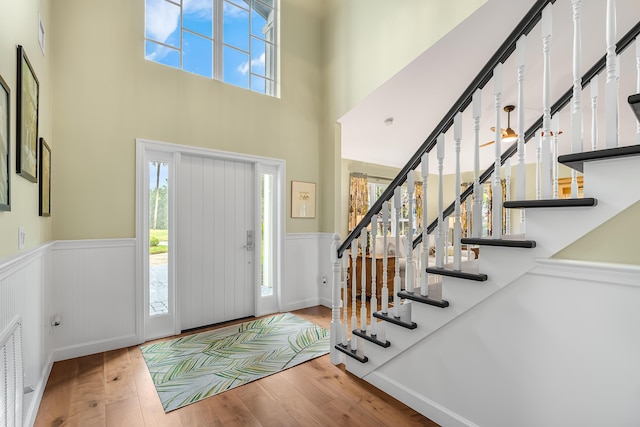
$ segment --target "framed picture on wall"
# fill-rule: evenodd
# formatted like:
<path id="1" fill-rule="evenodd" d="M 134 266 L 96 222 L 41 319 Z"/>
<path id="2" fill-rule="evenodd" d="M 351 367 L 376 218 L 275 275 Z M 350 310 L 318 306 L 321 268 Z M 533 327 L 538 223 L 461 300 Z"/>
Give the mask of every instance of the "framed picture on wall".
<path id="1" fill-rule="evenodd" d="M 292 181 L 291 192 L 291 218 L 315 218 L 316 214 L 316 196 L 315 183 L 296 181 Z"/>
<path id="2" fill-rule="evenodd" d="M 40 138 L 40 159 L 39 170 L 40 174 L 39 189 L 39 215 L 47 217 L 51 216 L 51 152 L 50 148 L 43 138 Z"/>
<path id="3" fill-rule="evenodd" d="M 0 211 L 10 211 L 10 174 L 9 170 L 10 156 L 10 140 L 9 136 L 10 126 L 10 90 L 4 79 L 0 75 Z"/>
<path id="4" fill-rule="evenodd" d="M 18 46 L 17 77 L 17 87 L 16 114 L 17 118 L 16 127 L 16 173 L 19 175 L 32 182 L 37 182 L 37 177 L 38 129 L 39 82 L 22 46 Z"/>

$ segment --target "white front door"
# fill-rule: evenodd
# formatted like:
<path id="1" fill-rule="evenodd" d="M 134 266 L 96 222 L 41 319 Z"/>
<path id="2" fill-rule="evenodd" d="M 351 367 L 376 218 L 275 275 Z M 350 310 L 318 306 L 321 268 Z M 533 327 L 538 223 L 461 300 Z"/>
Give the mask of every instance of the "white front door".
<path id="1" fill-rule="evenodd" d="M 179 307 L 180 329 L 184 330 L 249 316 L 255 314 L 256 271 L 255 246 L 256 239 L 255 202 L 256 198 L 254 168 L 252 163 L 194 155 L 181 155 L 178 171 L 177 188 L 177 238 L 176 278 Z"/>

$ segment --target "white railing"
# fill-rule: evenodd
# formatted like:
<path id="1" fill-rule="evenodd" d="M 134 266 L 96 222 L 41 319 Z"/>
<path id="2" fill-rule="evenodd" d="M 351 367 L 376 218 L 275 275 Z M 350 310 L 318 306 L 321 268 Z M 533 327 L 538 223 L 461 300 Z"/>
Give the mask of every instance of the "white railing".
<path id="1" fill-rule="evenodd" d="M 439 275 L 426 273 L 427 266 L 456 271 L 478 271 L 482 263 L 469 246 L 463 248 L 460 238 L 523 239 L 526 228 L 524 211 L 512 219 L 510 214 L 503 215 L 503 200 L 511 198 L 512 178 L 515 178 L 515 199 L 527 199 L 526 142 L 532 138 L 537 146 L 528 148 L 535 150 L 535 193 L 528 198 L 543 199 L 559 199 L 557 158 L 562 144 L 560 113 L 568 104 L 571 136 L 570 153 L 582 152 L 584 146 L 582 96 L 591 100 L 590 146 L 592 150 L 600 149 L 598 142 L 598 73 L 605 72 L 605 147 L 619 147 L 619 54 L 638 33 L 639 24 L 616 47 L 615 0 L 606 0 L 606 35 L 605 66 L 590 69 L 586 79 L 582 74 L 582 0 L 559 0 L 553 6 L 550 2 L 540 12 L 539 32 L 540 56 L 528 55 L 531 61 L 541 63 L 541 105 L 535 106 L 543 115 L 535 121 L 525 118 L 526 84 L 536 87 L 536 76 L 524 76 L 527 68 L 526 44 L 537 36 L 535 31 L 519 35 L 508 49 L 514 54 L 513 68 L 505 68 L 506 58 L 492 69 L 492 89 L 486 87 L 487 81 L 471 90 L 451 117 L 421 153 L 413 158 L 394 181 L 393 194 L 387 190 L 354 232 L 358 233 L 342 251 L 338 236 L 333 237 L 333 298 L 332 333 L 336 342 L 362 357 L 366 354 L 366 340 L 349 332 L 356 330 L 378 341 L 384 341 L 384 331 L 375 314 L 380 313 L 410 323 L 410 304 L 399 296 L 399 291 L 416 294 L 434 301 L 442 301 L 442 282 Z M 571 89 L 553 104 L 551 86 L 559 84 L 552 74 L 553 9 L 569 6 L 573 22 L 571 52 L 564 53 L 572 58 L 572 78 L 561 84 Z M 495 127 L 493 164 L 481 175 L 480 123 L 482 119 L 481 96 L 486 90 L 492 90 L 495 111 L 492 121 Z M 517 98 L 517 142 L 503 150 L 502 116 L 505 96 Z M 447 142 L 452 140 L 455 148 L 455 185 L 452 206 L 445 207 L 445 166 Z M 419 167 L 422 180 L 422 201 L 423 223 L 414 225 L 414 171 Z M 474 156 L 473 183 L 463 195 L 461 188 L 461 156 Z M 407 236 L 389 235 L 389 211 L 394 210 L 395 230 L 400 230 L 401 211 L 404 207 L 410 211 Z M 634 77 L 640 94 L 640 37 L 636 40 Z M 516 83 L 515 93 L 505 93 L 505 75 L 512 72 Z M 574 170 L 571 175 L 571 197 L 578 197 L 578 175 Z M 406 183 L 410 197 L 407 207 L 402 205 L 400 184 Z M 430 175 L 429 160 L 433 149 L 438 173 Z M 437 198 L 437 213 L 434 218 L 427 218 L 433 199 Z M 486 203 L 486 190 L 483 186 L 491 178 L 491 204 Z M 469 120 L 474 135 L 463 135 L 464 120 Z M 463 230 L 461 209 L 464 202 L 467 211 L 466 226 Z M 332 348 L 332 363 L 341 363 L 341 355 Z M 640 144 L 640 123 L 632 123 L 633 129 Z M 469 152 L 464 152 L 465 138 L 474 142 Z M 453 239 L 448 238 L 450 216 L 453 220 Z M 483 215 L 489 208 L 491 212 L 490 222 Z M 511 156 L 517 172 L 511 173 Z M 387 284 L 389 275 L 393 276 L 392 285 Z M 588 94 L 582 95 L 586 86 L 590 86 Z M 380 219 L 382 234 L 377 233 Z"/>

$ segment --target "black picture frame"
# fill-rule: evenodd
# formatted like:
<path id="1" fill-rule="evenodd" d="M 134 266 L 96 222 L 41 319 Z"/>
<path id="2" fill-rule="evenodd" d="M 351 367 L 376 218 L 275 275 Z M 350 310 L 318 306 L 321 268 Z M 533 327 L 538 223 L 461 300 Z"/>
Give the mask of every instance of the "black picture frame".
<path id="1" fill-rule="evenodd" d="M 51 150 L 49 146 L 43 138 L 40 138 L 40 153 L 39 172 L 40 176 L 39 185 L 39 215 L 45 217 L 51 216 Z"/>
<path id="2" fill-rule="evenodd" d="M 38 136 L 39 82 L 36 75 L 23 47 L 18 44 L 17 78 L 16 123 L 16 173 L 33 183 L 37 182 L 38 157 Z"/>
<path id="3" fill-rule="evenodd" d="M 10 161 L 10 90 L 5 80 L 0 75 L 0 211 L 11 211 L 11 202 Z"/>

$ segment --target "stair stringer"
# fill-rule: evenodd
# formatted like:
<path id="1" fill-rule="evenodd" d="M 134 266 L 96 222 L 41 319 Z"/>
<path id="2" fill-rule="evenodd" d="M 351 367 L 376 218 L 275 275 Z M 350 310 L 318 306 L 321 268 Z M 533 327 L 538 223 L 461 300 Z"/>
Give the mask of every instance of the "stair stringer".
<path id="1" fill-rule="evenodd" d="M 595 197 L 599 201 L 596 207 L 528 209 L 526 215 L 526 237 L 536 241 L 536 248 L 528 249 L 482 246 L 480 259 L 462 264 L 464 270 L 479 271 L 488 275 L 488 281 L 479 283 L 451 277 L 443 277 L 443 299 L 449 301 L 450 306 L 444 309 L 425 306 L 419 303 L 412 302 L 412 320 L 418 324 L 417 329 L 409 330 L 393 325 L 386 325 L 386 337 L 391 343 L 390 348 L 382 348 L 370 343 L 361 343 L 369 360 L 365 365 L 346 357 L 345 366 L 348 371 L 362 378 L 429 336 L 534 268 L 537 259 L 546 259 L 585 235 L 639 200 L 640 196 L 635 189 L 635 183 L 640 182 L 640 157 L 629 157 L 585 163 L 585 197 Z"/>
<path id="2" fill-rule="evenodd" d="M 640 345 L 635 338 L 640 320 L 637 304 L 640 293 L 640 266 L 631 266 L 560 260 L 539 260 L 533 269 L 447 325 L 414 345 L 392 360 L 362 378 L 441 425 L 452 426 L 490 425 L 495 426 L 634 425 L 640 423 L 640 414 L 635 408 L 640 367 Z"/>

